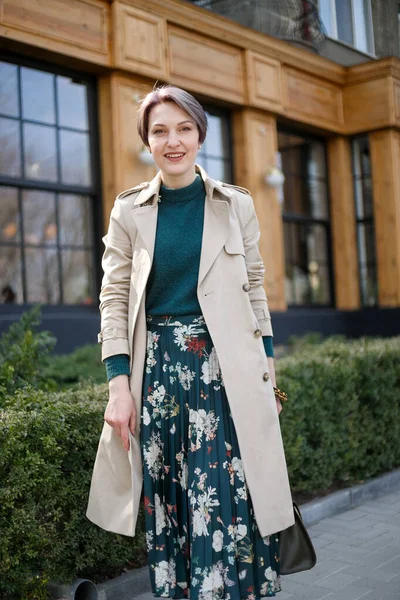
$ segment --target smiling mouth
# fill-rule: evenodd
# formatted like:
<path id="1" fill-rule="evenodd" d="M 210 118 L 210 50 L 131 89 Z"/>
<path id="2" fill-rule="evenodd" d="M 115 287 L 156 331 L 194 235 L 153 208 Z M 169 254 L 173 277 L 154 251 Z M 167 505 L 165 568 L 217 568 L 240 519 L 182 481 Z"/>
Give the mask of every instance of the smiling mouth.
<path id="1" fill-rule="evenodd" d="M 170 153 L 165 155 L 165 157 L 169 160 L 174 161 L 178 161 L 184 157 L 185 155 L 185 153 Z"/>

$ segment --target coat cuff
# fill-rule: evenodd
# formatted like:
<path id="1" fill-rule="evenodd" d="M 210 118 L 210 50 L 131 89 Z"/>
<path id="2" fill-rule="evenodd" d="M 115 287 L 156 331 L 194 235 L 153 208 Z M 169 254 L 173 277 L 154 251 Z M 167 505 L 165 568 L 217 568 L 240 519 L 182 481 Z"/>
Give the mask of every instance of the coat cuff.
<path id="1" fill-rule="evenodd" d="M 98 342 L 102 347 L 102 361 L 111 356 L 119 354 L 126 354 L 130 356 L 129 344 L 128 339 L 127 331 L 116 328 L 108 328 L 101 331 L 98 335 Z"/>

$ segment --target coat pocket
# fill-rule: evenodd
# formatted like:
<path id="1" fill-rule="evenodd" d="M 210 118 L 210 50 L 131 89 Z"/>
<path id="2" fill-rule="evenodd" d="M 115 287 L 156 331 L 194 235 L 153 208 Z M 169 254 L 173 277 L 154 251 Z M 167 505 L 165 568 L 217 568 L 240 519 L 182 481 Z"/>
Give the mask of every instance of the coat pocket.
<path id="1" fill-rule="evenodd" d="M 241 254 L 244 258 L 245 256 L 245 251 L 242 238 L 238 236 L 229 236 L 224 245 L 225 251 L 229 254 Z"/>

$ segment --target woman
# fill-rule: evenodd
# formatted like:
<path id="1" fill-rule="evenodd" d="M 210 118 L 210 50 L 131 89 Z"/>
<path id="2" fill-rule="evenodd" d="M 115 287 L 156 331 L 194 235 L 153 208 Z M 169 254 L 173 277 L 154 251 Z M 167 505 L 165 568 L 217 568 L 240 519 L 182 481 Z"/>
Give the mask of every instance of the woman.
<path id="1" fill-rule="evenodd" d="M 110 395 L 93 476 L 87 517 L 107 530 L 133 536 L 143 481 L 148 557 L 153 594 L 161 597 L 239 600 L 274 596 L 280 589 L 278 532 L 295 523 L 278 417 L 282 407 L 274 392 L 275 379 L 270 315 L 263 285 L 264 266 L 258 249 L 259 227 L 251 196 L 246 190 L 212 180 L 195 162 L 197 153 L 206 136 L 207 118 L 196 98 L 178 88 L 167 85 L 146 95 L 139 108 L 138 131 L 160 170 L 154 179 L 119 195 L 112 210 L 103 259 L 104 275 L 100 297 L 102 358 L 106 364 Z"/>

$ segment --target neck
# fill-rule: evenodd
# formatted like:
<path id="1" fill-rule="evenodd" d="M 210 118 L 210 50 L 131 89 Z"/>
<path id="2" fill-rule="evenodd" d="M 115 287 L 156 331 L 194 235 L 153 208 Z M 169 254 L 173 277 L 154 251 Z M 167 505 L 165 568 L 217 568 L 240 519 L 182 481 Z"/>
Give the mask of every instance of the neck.
<path id="1" fill-rule="evenodd" d="M 161 171 L 162 184 L 167 187 L 173 189 L 177 189 L 189 186 L 192 182 L 193 183 L 196 177 L 196 172 L 194 167 L 185 173 L 181 174 L 175 176 L 170 174 L 167 174 Z"/>

